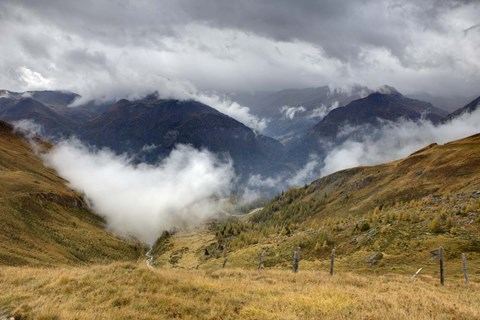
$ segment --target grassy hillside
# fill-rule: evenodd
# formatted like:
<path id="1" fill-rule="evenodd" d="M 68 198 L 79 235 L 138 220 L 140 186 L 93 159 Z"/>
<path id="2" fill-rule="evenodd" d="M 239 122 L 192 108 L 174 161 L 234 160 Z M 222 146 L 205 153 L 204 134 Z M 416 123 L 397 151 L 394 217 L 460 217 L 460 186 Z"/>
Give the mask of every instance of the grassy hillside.
<path id="1" fill-rule="evenodd" d="M 259 272 L 234 269 L 216 270 L 184 270 L 148 269 L 145 264 L 119 263 L 110 265 L 74 268 L 39 269 L 31 268 L 0 268 L 0 304 L 7 315 L 15 315 L 17 319 L 231 319 L 441 319 L 480 319 L 478 304 L 480 297 L 480 287 L 477 283 L 466 287 L 461 281 L 448 281 L 445 287 L 440 287 L 435 279 L 423 275 L 413 282 L 408 277 L 395 275 L 376 276 L 347 273 L 332 277 L 324 272 L 311 272 L 303 271 L 297 274 L 288 271 L 272 270 Z"/>
<path id="2" fill-rule="evenodd" d="M 64 186 L 66 182 L 44 166 L 31 151 L 28 144 L 13 134 L 9 126 L 0 122 L 0 318 L 13 316 L 17 319 L 330 319 L 479 319 L 480 313 L 478 308 L 480 279 L 480 135 L 440 146 L 432 145 L 404 159 L 383 165 L 346 170 L 318 180 L 309 185 L 278 196 L 258 212 L 197 228 L 162 234 L 152 251 L 154 268 L 149 268 L 141 256 L 141 245 L 120 239 L 104 231 L 102 220 L 88 211 L 81 197 Z M 445 249 L 446 286 L 439 286 L 436 250 L 441 244 Z M 298 245 L 302 250 L 299 273 L 293 274 L 290 267 L 293 251 Z M 467 255 L 470 284 L 464 285 L 460 255 L 463 251 Z M 331 248 L 336 248 L 335 273 L 333 277 L 327 275 Z M 260 253 L 266 250 L 262 271 L 256 270 Z M 422 271 L 414 282 L 410 277 L 421 266 Z M 127 262 L 104 263 L 113 260 L 131 260 Z M 226 267 L 221 268 L 227 256 Z"/>
<path id="3" fill-rule="evenodd" d="M 333 215 L 342 216 L 365 213 L 377 207 L 385 207 L 392 206 L 396 203 L 421 199 L 429 195 L 449 195 L 480 190 L 480 134 L 471 137 L 442 145 L 434 144 L 416 152 L 404 159 L 381 165 L 368 167 L 359 167 L 337 172 L 314 182 L 305 188 L 291 190 L 284 195 L 278 197 L 258 215 L 256 221 L 265 221 L 270 219 L 296 222 L 313 217 L 319 219 Z M 287 214 L 286 209 L 292 209 L 292 214 Z M 308 209 L 301 208 L 302 204 L 308 205 Z"/>
<path id="4" fill-rule="evenodd" d="M 132 241 L 125 241 L 105 231 L 103 220 L 89 211 L 81 196 L 65 186 L 66 181 L 57 176 L 54 171 L 45 167 L 42 162 L 32 151 L 28 143 L 12 132 L 12 127 L 4 122 L 0 121 L 0 265 L 48 265 L 121 260 L 136 260 L 142 250 L 141 245 Z"/>
<path id="5" fill-rule="evenodd" d="M 332 248 L 336 249 L 336 268 L 344 272 L 352 270 L 379 273 L 390 272 L 412 274 L 419 268 L 423 266 L 423 273 L 438 277 L 437 248 L 442 245 L 445 249 L 449 277 L 462 277 L 461 264 L 461 253 L 466 253 L 472 279 L 480 282 L 480 134 L 468 138 L 443 145 L 432 145 L 416 152 L 407 158 L 382 165 L 345 170 L 320 179 L 305 187 L 290 190 L 271 201 L 263 210 L 244 219 L 231 219 L 211 226 L 210 232 L 215 238 L 204 236 L 198 237 L 194 248 L 186 245 L 186 236 L 182 232 L 161 240 L 162 251 L 156 255 L 154 261 L 157 265 L 189 268 L 196 264 L 201 268 L 217 267 L 222 264 L 226 251 L 229 266 L 256 269 L 259 254 L 266 249 L 264 267 L 289 269 L 294 249 L 299 245 L 302 249 L 302 269 L 328 270 L 329 258 Z M 190 262 L 182 264 L 184 254 Z M 193 252 L 196 257 L 196 262 L 191 261 Z"/>

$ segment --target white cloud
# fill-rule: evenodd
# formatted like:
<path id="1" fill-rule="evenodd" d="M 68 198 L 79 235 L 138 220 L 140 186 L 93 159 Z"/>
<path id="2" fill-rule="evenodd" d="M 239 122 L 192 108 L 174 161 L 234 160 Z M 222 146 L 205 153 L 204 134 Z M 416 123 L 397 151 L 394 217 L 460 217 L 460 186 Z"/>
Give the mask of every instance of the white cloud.
<path id="1" fill-rule="evenodd" d="M 38 72 L 32 70 L 26 67 L 23 66 L 18 68 L 19 78 L 20 82 L 23 83 L 24 87 L 28 90 L 32 90 L 45 88 L 50 86 L 51 80 L 47 79 L 44 77 Z"/>
<path id="2" fill-rule="evenodd" d="M 248 181 L 247 183 L 249 187 L 256 188 L 267 188 L 269 189 L 277 187 L 281 182 L 282 178 L 280 177 L 264 177 L 260 175 L 256 174 L 250 176 Z"/>
<path id="3" fill-rule="evenodd" d="M 322 175 L 326 175 L 343 169 L 365 165 L 373 165 L 383 163 L 404 157 L 415 151 L 435 142 L 441 144 L 475 134 L 480 132 L 480 109 L 471 114 L 467 113 L 449 122 L 435 126 L 430 121 L 421 121 L 417 122 L 409 121 L 402 121 L 395 123 L 390 122 L 384 123 L 381 127 L 376 129 L 369 127 L 368 131 L 363 130 L 364 134 L 361 139 L 355 140 L 350 139 L 346 141 L 339 146 L 335 147 L 329 152 L 324 161 L 324 165 L 321 171 Z"/>
<path id="4" fill-rule="evenodd" d="M 480 6 L 470 3 L 451 7 L 442 5 L 434 10 L 424 3 L 410 2 L 401 3 L 387 0 L 379 2 L 353 3 L 310 3 L 303 8 L 294 7 L 308 17 L 327 15 L 322 19 L 305 20 L 289 14 L 292 4 L 283 1 L 279 3 L 239 5 L 231 12 L 213 0 L 200 6 L 193 1 L 183 7 L 175 1 L 163 1 L 153 4 L 124 1 L 124 7 L 114 2 L 104 1 L 80 5 L 70 2 L 40 2 L 4 1 L 0 6 L 2 38 L 0 69 L 0 87 L 20 91 L 36 88 L 65 89 L 77 92 L 87 99 L 139 97 L 157 90 L 163 96 L 183 99 L 209 92 L 219 92 L 269 90 L 323 85 L 328 83 L 342 87 L 357 83 L 373 88 L 388 82 L 405 93 L 423 90 L 433 93 L 477 94 L 480 75 L 480 64 L 477 54 L 480 50 L 480 33 L 476 28 L 466 34 L 462 31 L 477 24 Z M 262 128 L 262 119 L 256 119 L 243 108 L 230 103 L 226 108 L 218 96 L 219 108 L 237 115 L 237 119 L 257 128 Z M 252 19 L 250 9 L 257 8 L 264 19 Z M 383 26 L 372 27 L 365 23 L 374 19 Z M 280 15 L 285 24 L 277 25 L 276 15 Z M 342 7 L 349 15 L 337 15 Z M 334 19 L 327 14 L 333 8 Z M 231 22 L 223 19 L 232 14 Z"/>
<path id="5" fill-rule="evenodd" d="M 292 176 L 287 180 L 287 186 L 298 186 L 306 183 L 310 183 L 314 179 L 318 178 L 319 172 L 319 165 L 320 163 L 318 157 L 312 155 L 309 160 L 304 167 L 299 170 Z"/>
<path id="6" fill-rule="evenodd" d="M 331 106 L 327 107 L 327 106 L 323 104 L 320 106 L 312 110 L 309 116 L 309 118 L 318 118 L 317 121 L 319 121 L 323 119 L 329 112 L 339 107 L 339 102 L 337 101 L 335 101 Z"/>
<path id="7" fill-rule="evenodd" d="M 230 100 L 225 97 L 221 97 L 217 95 L 210 95 L 198 93 L 194 95 L 193 94 L 192 98 L 210 106 L 227 115 L 241 122 L 247 126 L 260 132 L 265 128 L 267 123 L 265 119 L 258 118 L 250 113 L 250 108 L 243 106 L 236 102 Z"/>
<path id="8" fill-rule="evenodd" d="M 266 194 L 274 192 L 279 192 L 282 190 L 292 187 L 297 187 L 307 183 L 309 183 L 320 176 L 321 162 L 317 155 L 311 155 L 309 161 L 301 168 L 289 174 L 280 175 L 273 177 L 267 177 L 259 175 L 251 175 L 243 192 L 243 198 L 246 199 L 253 200 L 260 197 L 262 194 Z"/>
<path id="9" fill-rule="evenodd" d="M 24 135 L 27 139 L 31 140 L 36 137 L 42 135 L 42 130 L 43 132 L 42 126 L 38 124 L 33 121 L 26 119 L 21 119 L 23 120 L 13 121 L 12 124 L 17 132 L 19 132 Z"/>
<path id="10" fill-rule="evenodd" d="M 301 106 L 296 107 L 292 107 L 285 105 L 286 106 L 282 106 L 280 112 L 284 114 L 286 118 L 290 119 L 291 120 L 294 118 L 297 113 L 302 113 L 306 111 L 305 107 Z"/>
<path id="11" fill-rule="evenodd" d="M 92 150 L 75 140 L 67 140 L 60 143 L 44 156 L 45 161 L 63 177 L 68 180 L 71 187 L 85 194 L 93 210 L 106 219 L 109 229 L 120 234 L 132 236 L 149 244 L 153 243 L 163 230 L 202 222 L 220 212 L 216 199 L 228 195 L 233 177 L 232 163 L 220 163 L 209 151 L 199 151 L 187 146 L 177 146 L 166 159 L 156 165 L 132 164 L 126 156 L 116 155 L 107 150 Z"/>

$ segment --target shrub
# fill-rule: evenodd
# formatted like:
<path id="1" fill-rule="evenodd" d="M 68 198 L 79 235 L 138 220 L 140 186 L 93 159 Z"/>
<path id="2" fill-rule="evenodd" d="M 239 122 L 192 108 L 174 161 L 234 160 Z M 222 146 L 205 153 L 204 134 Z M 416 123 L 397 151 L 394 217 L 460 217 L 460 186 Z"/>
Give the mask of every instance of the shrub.
<path id="1" fill-rule="evenodd" d="M 365 222 L 361 225 L 360 230 L 360 231 L 365 232 L 363 231 L 368 231 L 370 228 L 370 224 L 369 226 L 368 222 Z"/>
<path id="2" fill-rule="evenodd" d="M 430 222 L 429 227 L 428 225 L 430 231 L 436 233 L 441 233 L 442 231 L 441 219 L 439 215 L 436 215 L 432 221 Z"/>

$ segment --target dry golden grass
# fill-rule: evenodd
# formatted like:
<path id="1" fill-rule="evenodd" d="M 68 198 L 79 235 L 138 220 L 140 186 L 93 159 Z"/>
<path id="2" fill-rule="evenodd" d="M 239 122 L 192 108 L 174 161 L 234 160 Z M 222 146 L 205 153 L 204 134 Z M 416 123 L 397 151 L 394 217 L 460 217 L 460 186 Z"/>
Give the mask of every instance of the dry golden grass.
<path id="1" fill-rule="evenodd" d="M 379 274 L 392 273 L 411 273 L 421 267 L 431 275 L 438 273 L 434 254 L 440 245 L 444 247 L 450 269 L 456 277 L 461 277 L 461 254 L 466 253 L 470 269 L 476 278 L 480 273 L 480 134 L 442 145 L 433 145 L 418 151 L 406 158 L 377 166 L 352 168 L 329 175 L 301 188 L 291 189 L 277 196 L 259 212 L 242 221 L 231 220 L 218 224 L 214 230 L 218 242 L 208 247 L 209 257 L 218 258 L 226 248 L 229 256 L 228 263 L 232 267 L 250 268 L 265 247 L 269 252 L 264 265 L 271 267 L 278 267 L 290 264 L 294 248 L 301 246 L 303 259 L 325 266 L 325 261 L 334 247 L 341 259 L 338 265 L 342 270 L 374 272 Z M 378 252 L 382 253 L 383 258 L 372 266 L 365 261 Z M 219 261 L 204 259 L 207 268 Z M 436 219 L 439 228 L 430 227 Z"/>
<path id="2" fill-rule="evenodd" d="M 420 199 L 428 195 L 437 194 L 453 194 L 461 192 L 470 192 L 480 189 L 480 134 L 479 134 L 442 145 L 433 145 L 420 150 L 405 158 L 385 164 L 366 167 L 358 167 L 336 172 L 313 182 L 306 188 L 297 190 L 297 196 L 288 201 L 292 203 L 308 203 L 313 205 L 323 199 L 323 203 L 313 207 L 303 218 L 313 218 L 319 221 L 330 216 L 348 216 L 352 214 L 362 214 L 372 210 L 378 206 L 390 206 L 397 202 L 406 202 Z M 286 206 L 283 198 L 276 202 L 281 207 Z"/>
<path id="3" fill-rule="evenodd" d="M 161 254 L 155 257 L 155 251 L 153 252 L 154 256 L 154 265 L 165 268 L 178 267 L 190 269 L 196 268 L 198 265 L 202 264 L 201 258 L 204 252 L 206 246 L 215 241 L 215 235 L 209 231 L 207 225 L 181 230 L 177 232 L 172 236 L 168 238 L 168 243 L 162 245 Z"/>
<path id="4" fill-rule="evenodd" d="M 412 282 L 408 277 L 396 275 L 374 276 L 356 275 L 349 273 L 336 274 L 332 278 L 325 272 L 301 271 L 297 274 L 281 270 L 264 270 L 260 272 L 233 269 L 213 270 L 149 269 L 143 264 L 118 263 L 109 265 L 75 268 L 41 269 L 4 267 L 0 269 L 0 308 L 5 307 L 18 317 L 26 319 L 332 319 L 479 319 L 480 286 L 476 284 L 466 286 L 460 281 L 448 281 L 445 287 L 439 286 L 436 279 L 424 276 Z"/>
<path id="5" fill-rule="evenodd" d="M 289 201 L 280 200 L 277 205 L 313 203 L 300 217 L 304 220 L 291 235 L 265 233 L 261 239 L 228 252 L 227 269 L 219 269 L 224 258 L 204 251 L 216 247 L 215 233 L 204 229 L 178 233 L 162 242 L 154 251 L 156 264 L 165 268 L 151 270 L 143 263 L 129 262 L 80 266 L 84 263 L 110 263 L 113 259 L 136 261 L 143 248 L 137 244 L 117 238 L 102 229 L 102 221 L 81 205 L 79 195 L 64 186 L 65 181 L 44 167 L 25 142 L 8 132 L 0 130 L 0 264 L 31 265 L 27 267 L 0 266 L 0 320 L 4 309 L 19 319 L 347 319 L 480 319 L 479 251 L 477 209 L 466 197 L 479 188 L 480 166 L 480 135 L 450 144 L 428 148 L 409 157 L 383 166 L 351 169 L 320 180 L 300 191 Z M 457 223 L 454 232 L 434 233 L 426 232 L 430 211 L 440 209 L 428 202 L 413 206 L 404 203 L 433 193 L 453 196 L 454 201 L 473 207 L 457 213 L 445 213 Z M 438 263 L 430 257 L 432 249 L 436 249 L 443 244 L 447 253 L 447 283 L 445 287 L 438 286 Z M 362 217 L 383 220 L 372 225 L 376 232 L 369 241 L 367 231 L 358 231 L 354 226 Z M 463 282 L 459 257 L 460 252 L 467 252 L 472 283 L 467 287 Z M 302 246 L 302 259 L 299 274 L 290 273 L 289 267 L 292 251 L 298 245 Z M 324 248 L 311 241 L 319 232 L 319 227 L 333 233 L 331 243 Z M 283 269 L 266 269 L 259 273 L 254 270 L 259 253 L 265 246 L 271 249 L 263 264 Z M 333 278 L 324 272 L 328 266 L 327 256 L 333 244 L 337 251 L 336 273 Z M 365 259 L 374 251 L 383 252 L 384 257 L 376 267 L 366 266 Z M 416 281 L 411 281 L 409 275 L 421 266 L 425 269 Z M 378 205 L 389 206 L 378 216 L 368 212 Z M 329 215 L 342 220 L 329 223 L 323 219 Z M 417 218 L 415 223 L 401 217 L 406 214 Z M 47 264 L 56 266 L 49 268 L 33 267 Z M 360 275 L 348 271 L 367 271 Z"/>
<path id="6" fill-rule="evenodd" d="M 81 196 L 66 186 L 66 181 L 60 177 L 51 169 L 45 167 L 40 158 L 32 152 L 30 145 L 19 136 L 13 133 L 11 126 L 0 120 L 0 265 L 46 265 L 112 262 L 112 260 L 125 261 L 136 261 L 144 246 L 134 241 L 126 241 L 104 230 L 104 221 L 88 209 Z"/>

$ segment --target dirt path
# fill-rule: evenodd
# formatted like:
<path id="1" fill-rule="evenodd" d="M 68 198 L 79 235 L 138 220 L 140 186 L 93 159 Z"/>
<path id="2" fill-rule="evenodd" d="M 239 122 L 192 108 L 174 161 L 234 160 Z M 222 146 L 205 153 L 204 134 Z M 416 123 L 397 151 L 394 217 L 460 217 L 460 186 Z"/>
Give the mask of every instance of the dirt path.
<path id="1" fill-rule="evenodd" d="M 207 245 L 215 240 L 215 235 L 210 231 L 209 231 L 207 226 L 199 226 L 192 228 L 185 229 L 177 232 L 169 238 L 168 243 L 169 248 L 162 254 L 158 257 L 155 257 L 155 263 L 165 268 L 179 268 L 194 269 L 201 264 L 201 258 L 204 254 L 203 249 Z"/>
<path id="2" fill-rule="evenodd" d="M 184 229 L 178 231 L 168 238 L 167 249 L 159 256 L 151 256 L 152 248 L 145 254 L 146 258 L 146 263 L 149 268 L 153 268 L 153 264 L 154 264 L 163 268 L 177 268 L 194 269 L 201 266 L 203 257 L 205 253 L 204 248 L 215 241 L 215 234 L 209 230 L 207 225 L 203 225 Z M 245 219 L 250 215 L 262 209 L 263 208 L 256 208 L 248 213 L 237 215 L 224 211 L 226 215 L 235 217 L 239 219 Z"/>
<path id="3" fill-rule="evenodd" d="M 150 247 L 148 251 L 147 251 L 145 255 L 147 259 L 146 260 L 146 264 L 149 268 L 153 269 L 154 267 L 152 265 L 153 260 L 153 256 L 151 254 L 152 249 L 153 251 L 153 247 Z"/>
<path id="4" fill-rule="evenodd" d="M 260 208 L 256 208 L 245 214 L 231 214 L 231 216 L 242 219 L 243 218 L 245 218 L 263 209 L 263 207 L 258 207 Z"/>
<path id="5" fill-rule="evenodd" d="M 224 210 L 221 211 L 228 216 L 237 218 L 241 220 L 244 220 L 251 215 L 263 209 L 263 207 L 258 207 L 260 208 L 256 208 L 247 213 L 243 214 L 235 214 L 228 212 Z"/>

